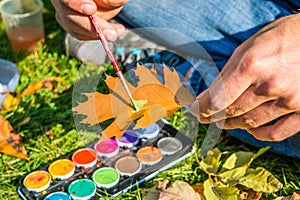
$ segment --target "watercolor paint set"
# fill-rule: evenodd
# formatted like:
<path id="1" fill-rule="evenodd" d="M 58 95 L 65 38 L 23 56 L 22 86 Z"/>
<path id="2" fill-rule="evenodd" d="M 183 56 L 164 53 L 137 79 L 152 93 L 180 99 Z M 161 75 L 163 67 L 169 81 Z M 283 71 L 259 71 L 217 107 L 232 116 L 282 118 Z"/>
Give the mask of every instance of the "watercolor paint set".
<path id="1" fill-rule="evenodd" d="M 25 200 L 30 200 L 43 199 L 47 200 L 62 199 L 76 199 L 80 200 L 87 199 L 99 199 L 99 193 L 113 197 L 155 177 L 158 173 L 167 169 L 190 156 L 193 150 L 193 143 L 192 139 L 161 120 L 144 129 L 132 130 L 128 130 L 124 133 L 123 137 L 117 140 L 111 139 L 100 142 L 97 140 L 60 159 L 54 161 L 44 168 L 36 170 L 26 175 L 20 179 L 20 184 L 18 188 L 18 192 L 20 197 Z"/>

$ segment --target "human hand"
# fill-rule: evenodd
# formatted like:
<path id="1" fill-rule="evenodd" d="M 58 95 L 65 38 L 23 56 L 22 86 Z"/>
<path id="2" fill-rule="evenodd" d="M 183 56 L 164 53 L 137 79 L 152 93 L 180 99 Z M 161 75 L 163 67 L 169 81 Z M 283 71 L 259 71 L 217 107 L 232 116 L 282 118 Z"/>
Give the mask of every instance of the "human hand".
<path id="1" fill-rule="evenodd" d="M 215 122 L 219 128 L 230 129 L 234 129 L 238 128 L 245 129 L 257 139 L 265 141 L 280 141 L 300 131 L 300 23 L 300 13 L 286 17 L 284 17 L 266 26 L 238 47 L 234 52 L 218 76 L 208 89 L 200 94 L 191 106 L 191 110 L 198 118 L 201 123 L 206 123 Z M 272 125 L 262 125 L 280 117 L 281 118 Z"/>
<path id="2" fill-rule="evenodd" d="M 56 11 L 56 18 L 57 22 L 61 25 L 61 27 L 75 37 L 81 40 L 88 40 L 97 38 L 96 32 L 93 27 L 87 15 L 94 15 L 107 40 L 112 41 L 116 40 L 118 37 L 124 33 L 125 29 L 123 25 L 110 23 L 107 21 L 117 15 L 121 10 L 124 4 L 128 3 L 128 0 L 50 0 Z"/>

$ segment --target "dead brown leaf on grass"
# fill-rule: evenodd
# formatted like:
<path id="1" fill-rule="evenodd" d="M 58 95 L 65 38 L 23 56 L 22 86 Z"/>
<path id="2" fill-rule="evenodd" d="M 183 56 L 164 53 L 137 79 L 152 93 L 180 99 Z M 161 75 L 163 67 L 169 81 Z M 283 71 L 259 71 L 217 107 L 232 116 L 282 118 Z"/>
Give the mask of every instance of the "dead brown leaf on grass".
<path id="1" fill-rule="evenodd" d="M 294 194 L 284 197 L 279 197 L 274 200 L 300 200 L 300 194 L 296 192 L 292 193 Z"/>
<path id="2" fill-rule="evenodd" d="M 35 92 L 44 87 L 48 88 L 50 90 L 54 89 L 53 88 L 53 84 L 54 82 L 58 82 L 61 81 L 61 78 L 55 77 L 48 77 L 38 81 L 31 84 L 22 92 L 21 96 L 24 96 L 35 93 Z"/>
<path id="3" fill-rule="evenodd" d="M 5 110 L 9 110 L 18 105 L 19 105 L 21 98 L 19 94 L 8 91 L 1 93 L 7 95 L 3 102 L 2 103 L 2 109 Z"/>
<path id="4" fill-rule="evenodd" d="M 24 159 L 29 160 L 25 149 L 22 143 L 21 137 L 17 134 L 15 133 L 13 128 L 9 122 L 7 120 L 0 116 L 0 152 L 5 154 L 8 155 L 13 156 Z"/>
<path id="5" fill-rule="evenodd" d="M 187 182 L 179 180 L 177 180 L 171 183 L 167 180 L 157 181 L 157 185 L 152 188 L 148 189 L 146 189 L 142 192 L 145 199 L 146 200 L 205 200 L 205 198 L 194 190 Z"/>

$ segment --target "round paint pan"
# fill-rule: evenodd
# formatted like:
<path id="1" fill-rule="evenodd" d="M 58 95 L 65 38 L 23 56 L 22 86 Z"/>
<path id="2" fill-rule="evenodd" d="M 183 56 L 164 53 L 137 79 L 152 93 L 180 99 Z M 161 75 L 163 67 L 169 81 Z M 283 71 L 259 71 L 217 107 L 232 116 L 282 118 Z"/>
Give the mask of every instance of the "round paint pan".
<path id="1" fill-rule="evenodd" d="M 158 125 L 155 123 L 154 123 L 149 126 L 143 129 L 138 129 L 136 130 L 140 135 L 141 138 L 151 139 L 156 137 L 159 133 L 160 129 Z"/>
<path id="2" fill-rule="evenodd" d="M 47 189 L 50 185 L 51 179 L 51 177 L 49 173 L 45 171 L 34 171 L 26 176 L 23 182 L 24 186 L 26 187 L 28 191 L 37 192 L 42 192 L 42 191 Z"/>
<path id="3" fill-rule="evenodd" d="M 77 150 L 72 156 L 72 161 L 75 163 L 76 167 L 82 167 L 86 168 L 94 166 L 97 162 L 97 154 L 95 150 L 91 148 L 84 148 Z"/>
<path id="4" fill-rule="evenodd" d="M 126 131 L 122 137 L 118 140 L 117 141 L 120 147 L 131 148 L 136 145 L 138 144 L 139 140 L 139 136 L 135 131 L 131 130 L 126 130 Z"/>
<path id="5" fill-rule="evenodd" d="M 86 200 L 91 199 L 94 195 L 95 197 L 96 190 L 96 186 L 94 182 L 88 179 L 82 178 L 84 179 L 79 179 L 72 182 L 68 187 L 68 192 L 72 199 L 77 200 Z"/>
<path id="6" fill-rule="evenodd" d="M 162 152 L 165 155 L 171 155 L 181 150 L 182 148 L 182 142 L 176 138 L 172 137 L 166 137 L 162 138 L 158 141 L 157 146 Z"/>
<path id="7" fill-rule="evenodd" d="M 102 188 L 110 188 L 114 186 L 119 182 L 120 176 L 120 175 L 116 169 L 109 167 L 102 167 L 104 168 L 100 168 L 93 173 L 92 178 L 95 183 L 96 183 L 97 187 Z"/>
<path id="8" fill-rule="evenodd" d="M 141 163 L 136 157 L 132 156 L 126 156 L 121 158 L 120 158 L 116 161 L 115 166 L 116 170 L 119 171 L 120 174 L 124 176 L 131 176 L 140 172 L 142 168 L 142 164 Z"/>
<path id="9" fill-rule="evenodd" d="M 52 193 L 46 196 L 44 200 L 71 200 L 71 198 L 67 193 L 63 192 L 56 192 Z"/>
<path id="10" fill-rule="evenodd" d="M 71 160 L 67 159 L 59 159 L 50 164 L 48 170 L 50 174 L 53 178 L 53 179 L 62 180 L 70 178 L 74 173 L 75 171 L 75 165 Z"/>
<path id="11" fill-rule="evenodd" d="M 114 156 L 118 154 L 119 150 L 119 146 L 116 140 L 112 139 L 110 139 L 108 140 L 96 143 L 94 146 L 94 147 L 97 152 L 98 156 L 103 157 L 107 157 L 109 158 Z"/>
<path id="12" fill-rule="evenodd" d="M 162 157 L 162 153 L 160 149 L 156 147 L 150 146 L 146 146 L 139 149 L 136 154 L 137 158 L 144 164 L 152 165 L 157 163 L 161 161 Z"/>

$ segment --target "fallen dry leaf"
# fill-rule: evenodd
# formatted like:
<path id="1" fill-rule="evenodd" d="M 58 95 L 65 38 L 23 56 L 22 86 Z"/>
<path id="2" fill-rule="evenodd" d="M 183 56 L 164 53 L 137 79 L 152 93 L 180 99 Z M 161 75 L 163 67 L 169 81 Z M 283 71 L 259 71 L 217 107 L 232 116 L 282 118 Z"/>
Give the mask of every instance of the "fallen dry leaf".
<path id="1" fill-rule="evenodd" d="M 11 125 L 7 120 L 0 116 L 0 152 L 5 154 L 8 155 L 18 157 L 24 159 L 29 160 L 25 149 L 23 145 L 22 144 L 21 138 L 18 134 L 14 133 L 13 127 Z"/>
<path id="2" fill-rule="evenodd" d="M 246 189 L 242 189 L 240 192 L 240 196 L 242 200 L 259 200 L 261 198 L 262 194 L 261 192 L 254 191 L 253 189 L 249 189 L 245 188 Z"/>
<path id="3" fill-rule="evenodd" d="M 156 186 L 156 188 L 162 190 L 166 190 L 170 182 L 169 180 L 165 179 L 163 180 L 161 180 L 157 181 Z"/>
<path id="4" fill-rule="evenodd" d="M 7 96 L 2 103 L 2 109 L 7 111 L 15 107 L 16 106 L 18 106 L 21 100 L 21 97 L 24 96 L 35 93 L 35 92 L 44 87 L 49 88 L 47 89 L 52 90 L 53 88 L 53 82 L 58 81 L 62 80 L 61 79 L 56 77 L 48 77 L 33 83 L 26 88 L 22 93 L 23 94 L 18 94 L 10 91 L 4 92 L 1 94 L 6 94 Z"/>
<path id="5" fill-rule="evenodd" d="M 5 110 L 9 110 L 16 106 L 20 103 L 20 95 L 9 91 L 3 93 L 1 94 L 5 94 L 7 95 L 3 102 L 2 103 L 2 109 Z"/>
<path id="6" fill-rule="evenodd" d="M 53 82 L 58 81 L 62 80 L 61 79 L 57 77 L 49 77 L 45 78 L 36 82 L 35 82 L 30 85 L 23 91 L 21 95 L 23 96 L 35 93 L 35 92 L 44 87 L 46 87 L 50 90 L 54 89 L 53 88 Z"/>
<path id="7" fill-rule="evenodd" d="M 170 186 L 166 188 L 167 189 L 160 192 L 159 200 L 201 200 L 201 196 L 197 193 L 194 190 L 189 184 L 183 181 L 176 180 L 176 181 L 170 184 Z"/>
<path id="8" fill-rule="evenodd" d="M 169 183 L 169 180 L 165 179 L 164 180 L 160 180 L 156 182 L 156 185 L 150 188 L 143 189 L 141 193 L 142 193 L 143 199 L 148 200 L 158 200 L 160 195 L 160 192 L 164 190 L 166 190 L 167 187 Z"/>
<path id="9" fill-rule="evenodd" d="M 164 117 L 169 117 L 177 110 L 184 106 L 189 105 L 193 102 L 194 97 L 182 84 L 178 74 L 167 67 L 163 67 L 164 79 L 164 84 L 159 81 L 158 74 L 144 67 L 139 65 L 134 71 L 139 81 L 137 83 L 137 87 L 133 87 L 128 81 L 127 83 L 138 108 L 136 111 L 131 107 L 129 98 L 118 77 L 107 76 L 105 81 L 111 92 L 108 94 L 104 94 L 96 92 L 92 93 L 86 93 L 87 100 L 85 102 L 81 102 L 75 107 L 73 109 L 76 113 L 85 115 L 87 117 L 80 122 L 82 123 L 94 125 L 112 118 L 115 120 L 103 131 L 103 137 L 108 138 L 115 137 L 120 138 L 133 122 L 135 122 L 134 128 L 144 128 Z"/>
<path id="10" fill-rule="evenodd" d="M 168 180 L 160 180 L 162 181 L 157 181 L 156 186 L 153 187 L 148 189 L 144 189 L 142 192 L 143 196 L 145 200 L 205 200 L 205 198 L 195 191 L 188 183 L 184 181 L 178 180 L 175 181 L 170 183 Z"/>
<path id="11" fill-rule="evenodd" d="M 300 200 L 300 194 L 296 192 L 295 191 L 292 195 L 284 197 L 279 197 L 274 200 Z"/>
<path id="12" fill-rule="evenodd" d="M 198 183 L 197 183 L 193 185 L 192 186 L 192 187 L 195 191 L 196 192 L 201 196 L 201 199 L 205 199 L 204 194 L 204 183 L 202 182 Z"/>
<path id="13" fill-rule="evenodd" d="M 258 157 L 267 151 L 271 147 L 267 146 L 260 149 L 257 153 L 244 151 L 240 151 L 233 153 L 224 160 L 226 161 L 220 162 L 221 156 L 223 153 L 217 148 L 210 150 L 206 156 L 199 164 L 201 169 L 209 175 L 208 179 L 204 181 L 204 196 L 208 199 L 225 199 L 236 200 L 240 199 L 251 200 L 257 200 L 261 198 L 263 192 L 271 193 L 272 192 L 276 192 L 282 188 L 283 184 L 273 175 L 268 171 L 262 167 L 250 168 L 251 163 Z"/>

